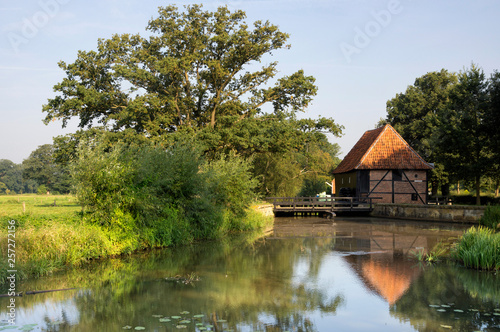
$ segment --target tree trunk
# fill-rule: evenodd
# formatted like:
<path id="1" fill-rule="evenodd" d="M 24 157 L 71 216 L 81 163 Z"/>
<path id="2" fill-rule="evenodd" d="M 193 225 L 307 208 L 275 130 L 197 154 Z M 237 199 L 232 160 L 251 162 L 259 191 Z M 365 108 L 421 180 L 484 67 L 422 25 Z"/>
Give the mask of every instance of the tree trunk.
<path id="1" fill-rule="evenodd" d="M 480 198 L 480 175 L 476 175 L 475 179 L 476 195 L 476 205 L 481 205 Z"/>
<path id="2" fill-rule="evenodd" d="M 500 180 L 497 179 L 496 182 L 495 197 L 496 199 L 499 195 L 500 187 Z"/>
<path id="3" fill-rule="evenodd" d="M 432 189 L 431 190 L 431 194 L 433 197 L 437 197 L 438 191 L 438 183 L 436 182 L 432 182 L 431 185 Z"/>

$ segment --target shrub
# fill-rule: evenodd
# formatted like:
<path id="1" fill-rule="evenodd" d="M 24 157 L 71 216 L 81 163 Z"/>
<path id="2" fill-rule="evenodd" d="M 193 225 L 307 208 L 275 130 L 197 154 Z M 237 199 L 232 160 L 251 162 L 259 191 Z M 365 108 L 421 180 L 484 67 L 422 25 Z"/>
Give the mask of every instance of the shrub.
<path id="1" fill-rule="evenodd" d="M 40 195 L 45 195 L 47 193 L 47 189 L 45 185 L 40 185 L 37 189 L 37 194 Z"/>
<path id="2" fill-rule="evenodd" d="M 125 248 L 135 248 L 138 244 L 131 239 L 136 239 L 145 247 L 165 246 L 190 242 L 196 239 L 214 239 L 234 229 L 241 229 L 240 225 L 229 221 L 246 217 L 246 210 L 255 197 L 254 192 L 257 182 L 251 175 L 249 162 L 234 154 L 222 157 L 209 163 L 205 162 L 199 149 L 187 141 L 180 141 L 166 149 L 146 144 L 138 147 L 117 143 L 111 146 L 101 143 L 98 138 L 81 145 L 78 151 L 78 158 L 72 163 L 71 170 L 75 183 L 76 194 L 86 213 L 86 220 L 101 225 L 118 239 L 120 234 L 126 237 L 120 241 L 132 241 Z"/>
<path id="3" fill-rule="evenodd" d="M 203 170 L 207 177 L 206 181 L 208 188 L 207 195 L 210 194 L 215 204 L 220 205 L 236 216 L 240 217 L 245 215 L 246 211 L 252 202 L 256 199 L 255 190 L 259 182 L 252 177 L 250 161 L 245 159 L 233 153 L 227 156 L 222 156 L 204 166 Z"/>
<path id="4" fill-rule="evenodd" d="M 500 223 L 500 206 L 494 206 L 488 205 L 485 210 L 483 217 L 480 220 L 480 224 L 493 229 L 497 229 Z"/>

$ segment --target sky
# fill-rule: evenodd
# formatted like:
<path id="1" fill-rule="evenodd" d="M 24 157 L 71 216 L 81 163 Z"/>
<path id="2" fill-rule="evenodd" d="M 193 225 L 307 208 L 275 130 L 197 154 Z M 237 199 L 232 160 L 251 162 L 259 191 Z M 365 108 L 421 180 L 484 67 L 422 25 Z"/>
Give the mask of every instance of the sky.
<path id="1" fill-rule="evenodd" d="M 78 120 L 71 121 L 65 129 L 59 121 L 46 125 L 41 121 L 45 116 L 41 109 L 47 100 L 56 96 L 53 86 L 62 80 L 66 74 L 58 67 L 58 61 L 75 62 L 79 50 L 95 50 L 99 38 L 110 38 L 113 34 L 136 33 L 146 36 L 145 27 L 151 18 L 157 17 L 158 7 L 174 4 L 181 8 L 187 4 L 202 3 L 205 10 L 214 10 L 220 6 L 226 6 L 231 10 L 241 9 L 247 13 L 247 23 L 267 20 L 289 34 L 290 50 L 278 50 L 269 61 L 278 61 L 279 77 L 289 75 L 302 68 L 306 75 L 315 76 L 318 93 L 313 102 L 302 116 L 310 118 L 330 117 L 345 128 L 341 138 L 329 136 L 330 141 L 340 145 L 343 158 L 366 130 L 373 129 L 379 120 L 386 117 L 386 102 L 401 93 L 419 77 L 429 72 L 445 69 L 451 72 L 460 72 L 475 64 L 482 68 L 487 76 L 500 67 L 500 0 L 465 1 L 461 0 L 237 0 L 190 1 L 122 0 L 34 0 L 12 1 L 0 0 L 0 157 L 20 164 L 40 145 L 51 144 L 54 136 L 63 135 L 77 131 Z"/>

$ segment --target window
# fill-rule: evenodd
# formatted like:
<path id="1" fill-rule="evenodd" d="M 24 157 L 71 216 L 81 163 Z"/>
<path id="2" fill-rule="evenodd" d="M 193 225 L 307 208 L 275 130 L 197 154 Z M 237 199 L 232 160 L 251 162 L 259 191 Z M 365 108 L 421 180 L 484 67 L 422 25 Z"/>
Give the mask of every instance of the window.
<path id="1" fill-rule="evenodd" d="M 413 201 L 417 201 L 418 199 L 418 194 L 417 193 L 413 193 L 411 197 L 412 202 Z"/>
<path id="2" fill-rule="evenodd" d="M 402 181 L 402 170 L 393 170 L 392 173 L 392 177 L 393 181 Z"/>

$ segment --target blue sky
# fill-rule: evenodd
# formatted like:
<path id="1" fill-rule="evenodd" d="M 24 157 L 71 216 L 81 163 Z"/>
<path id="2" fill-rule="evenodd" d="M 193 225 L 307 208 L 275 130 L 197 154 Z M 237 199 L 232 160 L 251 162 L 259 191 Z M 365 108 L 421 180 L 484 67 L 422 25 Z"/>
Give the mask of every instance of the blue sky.
<path id="1" fill-rule="evenodd" d="M 52 137 L 76 131 L 77 120 L 71 122 L 65 130 L 58 121 L 44 126 L 42 107 L 54 94 L 52 87 L 65 76 L 57 64 L 61 59 L 71 64 L 76 58 L 78 50 L 92 50 L 96 48 L 98 38 L 108 38 L 117 33 L 144 33 L 148 20 L 156 16 L 158 6 L 203 3 L 205 10 L 212 10 L 222 5 L 246 11 L 248 24 L 258 20 L 268 20 L 290 35 L 291 49 L 276 52 L 271 60 L 279 62 L 280 76 L 288 75 L 300 69 L 315 77 L 319 89 L 318 94 L 304 116 L 314 118 L 319 116 L 332 117 L 345 128 L 343 137 L 330 139 L 341 146 L 343 156 L 349 151 L 365 130 L 372 129 L 386 113 L 386 102 L 412 84 L 417 77 L 444 68 L 455 73 L 475 63 L 489 76 L 494 70 L 500 69 L 500 0 L 463 1 L 459 0 L 248 0 L 189 1 L 75 0 L 28 0 L 15 2 L 3 0 L 0 5 L 0 159 L 10 159 L 18 164 L 40 145 L 52 142 Z"/>

